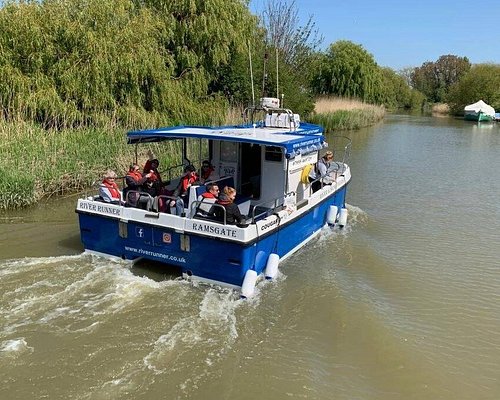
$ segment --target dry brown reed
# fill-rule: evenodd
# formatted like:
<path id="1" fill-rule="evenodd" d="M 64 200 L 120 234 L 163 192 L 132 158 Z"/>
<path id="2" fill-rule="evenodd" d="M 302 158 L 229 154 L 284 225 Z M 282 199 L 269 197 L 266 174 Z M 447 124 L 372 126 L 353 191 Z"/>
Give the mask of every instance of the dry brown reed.
<path id="1" fill-rule="evenodd" d="M 346 98 L 340 97 L 324 96 L 316 99 L 315 106 L 315 112 L 319 114 L 324 113 L 328 113 L 337 111 L 342 110 L 350 111 L 351 110 L 373 110 L 374 108 L 378 108 L 384 110 L 384 106 L 378 106 L 366 103 L 356 99 Z"/>
<path id="2" fill-rule="evenodd" d="M 432 106 L 432 114 L 437 115 L 449 115 L 450 113 L 450 108 L 448 104 L 442 103 L 437 103 Z"/>
<path id="3" fill-rule="evenodd" d="M 322 125 L 326 131 L 341 130 L 353 130 L 372 125 L 384 118 L 385 114 L 385 109 L 383 106 L 368 104 L 355 99 L 334 97 L 322 97 L 317 99 L 315 106 L 315 111 L 310 118 L 310 122 Z"/>

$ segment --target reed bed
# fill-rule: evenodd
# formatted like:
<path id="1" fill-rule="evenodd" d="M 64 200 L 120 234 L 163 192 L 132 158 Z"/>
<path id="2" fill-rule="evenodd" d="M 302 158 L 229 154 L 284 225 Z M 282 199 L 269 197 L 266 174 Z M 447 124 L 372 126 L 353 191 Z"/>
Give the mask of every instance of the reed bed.
<path id="1" fill-rule="evenodd" d="M 339 130 L 353 130 L 372 125 L 377 122 L 383 119 L 385 115 L 385 108 L 381 106 L 369 104 L 353 99 L 340 98 L 334 97 L 323 97 L 316 100 L 314 113 L 309 118 L 310 122 L 322 125 L 326 131 Z"/>

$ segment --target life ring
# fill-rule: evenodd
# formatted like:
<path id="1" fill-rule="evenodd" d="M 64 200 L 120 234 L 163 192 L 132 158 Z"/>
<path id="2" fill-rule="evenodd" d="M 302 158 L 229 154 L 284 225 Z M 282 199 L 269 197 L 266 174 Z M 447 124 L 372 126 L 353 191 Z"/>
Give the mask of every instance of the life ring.
<path id="1" fill-rule="evenodd" d="M 301 175 L 301 182 L 304 184 L 308 184 L 309 182 L 309 174 L 314 165 L 315 164 L 307 164 L 303 169 Z"/>

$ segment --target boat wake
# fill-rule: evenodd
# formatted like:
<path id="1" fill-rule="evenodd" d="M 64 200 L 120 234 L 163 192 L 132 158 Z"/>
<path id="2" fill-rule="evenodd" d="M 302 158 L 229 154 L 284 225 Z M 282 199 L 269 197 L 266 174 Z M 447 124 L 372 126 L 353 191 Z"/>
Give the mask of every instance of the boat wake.
<path id="1" fill-rule="evenodd" d="M 237 318 L 237 310 L 243 306 L 251 310 L 257 308 L 258 298 L 245 302 L 239 301 L 239 294 L 232 290 L 175 279 L 158 281 L 134 274 L 129 262 L 113 262 L 103 258 L 83 254 L 78 256 L 23 259 L 3 261 L 0 265 L 2 304 L 0 311 L 0 357 L 15 357 L 18 363 L 29 363 L 30 354 L 46 353 L 56 358 L 58 364 L 70 367 L 93 365 L 92 370 L 98 370 L 107 365 L 93 393 L 82 393 L 76 398 L 90 398 L 107 393 L 114 396 L 118 388 L 126 391 L 141 385 L 145 375 L 154 383 L 156 376 L 161 375 L 173 381 L 180 389 L 189 388 L 208 374 L 211 366 L 223 360 L 239 337 Z M 122 353 L 119 370 L 114 368 L 108 358 L 109 351 Z M 39 335 L 60 338 L 44 344 Z M 61 341 L 69 351 L 60 353 Z M 80 354 L 82 358 L 77 360 L 70 354 Z"/>
<path id="2" fill-rule="evenodd" d="M 157 324 L 162 327 L 150 335 L 157 337 L 147 343 L 137 343 L 144 355 L 130 363 L 111 379 L 103 382 L 89 398 L 93 398 L 94 394 L 115 396 L 117 391 L 124 394 L 142 385 L 154 387 L 156 382 L 169 382 L 169 387 L 176 387 L 176 390 L 188 396 L 191 391 L 210 378 L 215 366 L 223 362 L 231 351 L 239 336 L 238 330 L 237 311 L 240 307 L 252 307 L 252 303 L 240 301 L 235 295 L 233 290 L 208 286 L 204 284 L 192 286 L 206 289 L 202 292 L 190 289 L 191 294 L 195 293 L 194 298 L 188 294 L 178 301 L 189 301 L 188 309 L 171 298 L 171 307 L 176 309 L 175 316 L 170 312 L 166 311 L 165 315 L 157 314 Z M 186 297 L 192 297 L 190 302 Z M 199 312 L 194 312 L 197 306 Z"/>

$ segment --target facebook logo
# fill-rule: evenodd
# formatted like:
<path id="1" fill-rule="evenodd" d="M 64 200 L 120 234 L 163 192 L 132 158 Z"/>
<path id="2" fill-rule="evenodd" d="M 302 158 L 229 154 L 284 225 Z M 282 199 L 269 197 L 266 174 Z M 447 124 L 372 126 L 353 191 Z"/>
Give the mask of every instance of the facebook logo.
<path id="1" fill-rule="evenodd" d="M 136 230 L 136 236 L 140 238 L 143 238 L 144 236 L 144 229 L 140 227 L 136 227 L 135 232 Z"/>

